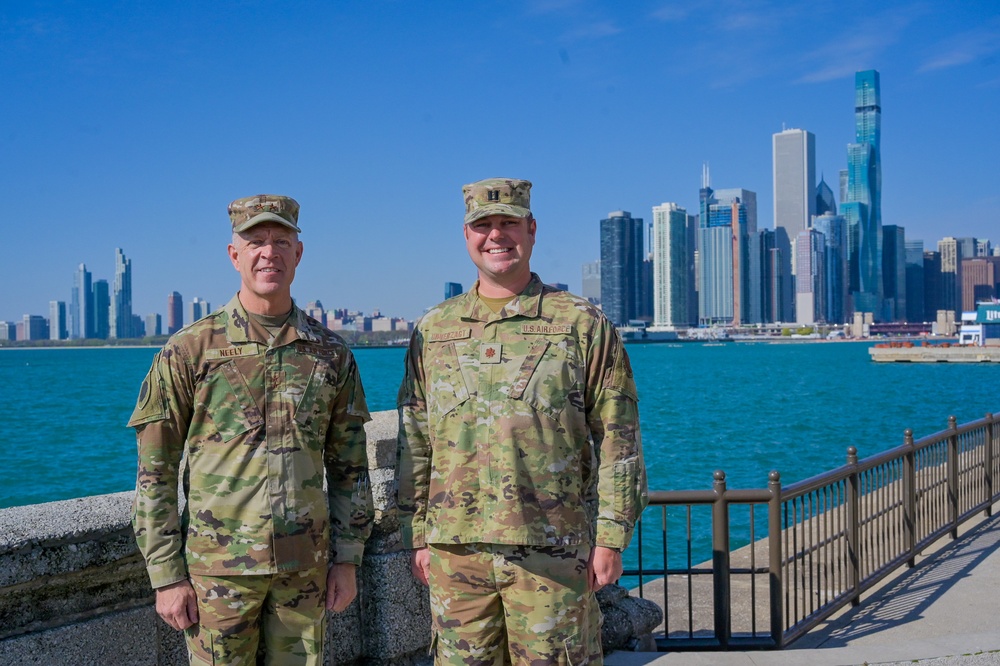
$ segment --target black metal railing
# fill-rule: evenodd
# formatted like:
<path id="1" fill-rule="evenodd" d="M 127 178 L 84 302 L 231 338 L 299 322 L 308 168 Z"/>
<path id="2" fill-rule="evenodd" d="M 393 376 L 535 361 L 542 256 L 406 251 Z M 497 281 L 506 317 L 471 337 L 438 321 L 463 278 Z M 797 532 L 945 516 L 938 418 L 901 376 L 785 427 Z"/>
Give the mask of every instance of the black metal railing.
<path id="1" fill-rule="evenodd" d="M 946 535 L 957 538 L 959 525 L 982 511 L 989 517 L 997 500 L 996 481 L 1000 474 L 1000 418 L 988 413 L 985 418 L 959 426 L 952 416 L 947 429 L 916 441 L 907 429 L 903 445 L 859 461 L 855 447 L 849 447 L 846 465 L 782 488 L 778 472 L 772 472 L 766 489 L 728 490 L 724 472 L 715 472 L 712 490 L 650 492 L 650 502 L 636 530 L 637 567 L 625 570 L 625 584 L 637 578 L 639 595 L 656 601 L 664 609 L 664 624 L 656 642 L 662 650 L 773 649 L 789 644 L 847 604 L 858 604 L 862 595 L 904 564 L 913 566 L 918 553 Z M 710 521 L 711 531 L 692 528 Z"/>

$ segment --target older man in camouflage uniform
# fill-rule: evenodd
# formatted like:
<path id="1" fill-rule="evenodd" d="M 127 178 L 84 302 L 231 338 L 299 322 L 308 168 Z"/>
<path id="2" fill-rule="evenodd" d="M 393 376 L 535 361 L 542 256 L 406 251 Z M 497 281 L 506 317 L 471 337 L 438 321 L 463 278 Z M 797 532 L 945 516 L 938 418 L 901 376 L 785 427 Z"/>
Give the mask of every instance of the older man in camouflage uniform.
<path id="1" fill-rule="evenodd" d="M 360 563 L 372 520 L 363 425 L 369 417 L 360 378 L 352 354 L 342 340 L 294 305 L 289 291 L 302 253 L 297 202 L 285 196 L 260 195 L 234 201 L 229 207 L 233 236 L 228 255 L 241 277 L 240 291 L 226 306 L 172 336 L 153 360 L 129 424 L 137 429 L 139 460 L 133 526 L 156 596 L 156 610 L 170 626 L 186 631 L 191 664 L 254 664 L 261 654 L 266 664 L 318 664 L 322 661 L 326 610 L 342 611 L 356 595 L 355 569 Z M 187 504 L 178 510 L 178 476 L 182 477 Z"/>
<path id="2" fill-rule="evenodd" d="M 480 279 L 469 292 L 446 301 L 422 317 L 411 339 L 399 400 L 400 416 L 397 501 L 405 545 L 413 550 L 414 575 L 429 585 L 437 664 L 599 664 L 602 658 L 595 591 L 621 576 L 621 556 L 646 501 L 646 484 L 639 429 L 636 390 L 627 355 L 614 326 L 587 301 L 544 285 L 528 266 L 537 226 L 529 207 L 530 181 L 492 178 L 465 187 L 465 240 Z"/>

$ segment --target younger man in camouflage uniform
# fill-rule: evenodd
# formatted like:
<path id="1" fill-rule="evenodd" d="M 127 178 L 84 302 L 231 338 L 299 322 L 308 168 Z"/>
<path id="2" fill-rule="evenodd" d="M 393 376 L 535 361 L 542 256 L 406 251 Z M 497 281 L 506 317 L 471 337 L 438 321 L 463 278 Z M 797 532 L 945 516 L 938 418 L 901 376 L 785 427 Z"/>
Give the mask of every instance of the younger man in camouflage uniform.
<path id="1" fill-rule="evenodd" d="M 235 201 L 228 207 L 234 232 L 228 255 L 241 277 L 241 291 L 222 309 L 174 334 L 154 359 L 129 422 L 137 431 L 139 462 L 133 524 L 156 596 L 156 610 L 171 627 L 186 630 L 191 664 L 254 664 L 260 648 L 267 664 L 319 664 L 322 659 L 326 609 L 342 611 L 356 595 L 355 570 L 361 561 L 373 514 L 368 494 L 364 423 L 369 417 L 362 386 L 352 354 L 342 340 L 295 306 L 289 292 L 303 249 L 298 237 L 298 204 L 288 196 L 260 195 Z M 187 504 L 178 512 L 178 476 L 182 475 Z"/>
<path id="2" fill-rule="evenodd" d="M 469 292 L 446 301 L 422 317 L 411 339 L 399 400 L 400 416 L 397 499 L 405 546 L 413 549 L 414 575 L 429 585 L 437 664 L 601 664 L 600 620 L 595 591 L 621 576 L 621 553 L 647 500 L 634 379 L 621 339 L 609 321 L 587 301 L 544 285 L 528 266 L 537 226 L 529 208 L 530 181 L 494 178 L 465 186 L 465 240 L 480 279 Z M 596 516 L 587 506 L 596 493 Z"/>

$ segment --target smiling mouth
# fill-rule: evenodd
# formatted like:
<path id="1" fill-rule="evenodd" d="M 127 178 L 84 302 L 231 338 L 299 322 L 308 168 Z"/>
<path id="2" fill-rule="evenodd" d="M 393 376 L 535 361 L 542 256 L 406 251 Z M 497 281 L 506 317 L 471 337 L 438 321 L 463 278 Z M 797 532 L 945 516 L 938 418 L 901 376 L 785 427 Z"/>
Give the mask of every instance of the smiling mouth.
<path id="1" fill-rule="evenodd" d="M 500 254 L 510 252 L 510 248 L 491 248 L 487 250 L 487 254 Z"/>

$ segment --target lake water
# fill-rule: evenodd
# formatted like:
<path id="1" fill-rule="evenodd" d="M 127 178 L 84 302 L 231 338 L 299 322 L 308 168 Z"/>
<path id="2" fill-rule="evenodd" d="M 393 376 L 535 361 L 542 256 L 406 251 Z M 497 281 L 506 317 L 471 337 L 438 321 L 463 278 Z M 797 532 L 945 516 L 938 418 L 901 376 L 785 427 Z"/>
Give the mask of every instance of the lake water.
<path id="1" fill-rule="evenodd" d="M 769 470 L 780 470 L 785 485 L 843 464 L 848 446 L 857 446 L 861 458 L 902 443 L 904 428 L 913 428 L 917 438 L 946 428 L 949 414 L 966 423 L 1000 408 L 1000 364 L 875 364 L 869 360 L 866 343 L 731 343 L 723 345 L 628 345 L 639 391 L 642 432 L 651 489 L 708 489 L 715 469 L 725 470 L 730 487 L 765 487 Z M 127 490 L 133 488 L 136 457 L 133 431 L 125 427 L 139 387 L 156 350 L 150 348 L 0 349 L 0 402 L 7 417 L 0 422 L 0 508 Z M 355 349 L 371 410 L 393 409 L 402 371 L 403 349 Z"/>

